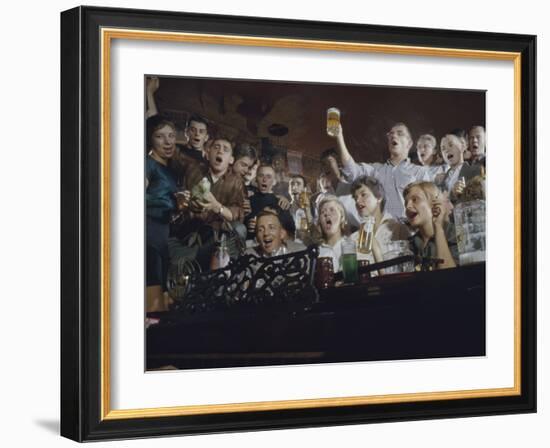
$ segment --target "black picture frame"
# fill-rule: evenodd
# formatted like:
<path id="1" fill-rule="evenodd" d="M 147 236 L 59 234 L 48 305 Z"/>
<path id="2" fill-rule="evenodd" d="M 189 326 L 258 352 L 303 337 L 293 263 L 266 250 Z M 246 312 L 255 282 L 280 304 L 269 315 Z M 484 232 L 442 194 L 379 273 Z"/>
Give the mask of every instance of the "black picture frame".
<path id="1" fill-rule="evenodd" d="M 79 7 L 61 13 L 61 321 L 61 435 L 77 441 L 84 441 L 268 429 L 305 427 L 532 412 L 536 411 L 536 62 L 536 36 L 335 23 L 89 7 Z M 517 311 L 520 337 L 517 393 L 512 395 L 362 404 L 327 405 L 288 409 L 266 406 L 267 410 L 221 411 L 182 415 L 170 415 L 156 411 L 114 414 L 110 410 L 104 370 L 107 362 L 102 344 L 102 331 L 106 331 L 104 317 L 109 312 L 109 303 L 105 301 L 104 260 L 102 233 L 105 229 L 102 218 L 110 212 L 105 206 L 102 173 L 104 165 L 102 116 L 102 29 L 138 30 L 222 36 L 244 36 L 260 38 L 401 46 L 405 48 L 481 51 L 513 55 L 519 75 L 518 93 L 520 101 L 517 129 L 520 160 L 517 183 L 521 208 L 520 231 L 515 234 L 520 251 L 519 274 L 521 288 Z"/>

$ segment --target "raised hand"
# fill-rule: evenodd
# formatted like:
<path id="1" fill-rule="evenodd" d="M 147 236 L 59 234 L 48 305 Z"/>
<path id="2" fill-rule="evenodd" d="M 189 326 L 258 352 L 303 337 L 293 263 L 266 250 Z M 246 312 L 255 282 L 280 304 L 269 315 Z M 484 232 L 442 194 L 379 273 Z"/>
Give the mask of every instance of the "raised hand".
<path id="1" fill-rule="evenodd" d="M 158 90 L 160 83 L 159 78 L 157 77 L 148 77 L 146 83 L 146 87 L 147 93 L 153 94 Z"/>
<path id="2" fill-rule="evenodd" d="M 432 200 L 432 216 L 433 222 L 436 227 L 441 227 L 442 229 L 447 213 L 446 208 L 443 202 L 443 197 L 438 196 Z"/>
<path id="3" fill-rule="evenodd" d="M 255 233 L 256 225 L 257 218 L 255 217 L 248 222 L 248 226 L 247 227 L 249 232 L 251 233 Z"/>
<path id="4" fill-rule="evenodd" d="M 454 196 L 459 196 L 464 190 L 466 186 L 466 183 L 464 177 L 461 177 L 454 185 L 452 189 L 452 192 Z"/>
<path id="5" fill-rule="evenodd" d="M 338 126 L 327 128 L 327 135 L 332 138 L 336 139 L 341 138 L 341 137 L 343 134 L 342 124 L 338 124 Z"/>

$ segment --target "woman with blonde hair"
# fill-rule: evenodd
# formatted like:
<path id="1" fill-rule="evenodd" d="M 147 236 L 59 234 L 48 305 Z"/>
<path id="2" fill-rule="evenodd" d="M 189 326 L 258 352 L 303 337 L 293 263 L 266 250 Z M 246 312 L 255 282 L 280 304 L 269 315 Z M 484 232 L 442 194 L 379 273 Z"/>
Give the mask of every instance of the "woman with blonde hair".
<path id="1" fill-rule="evenodd" d="M 342 243 L 346 232 L 347 226 L 346 215 L 344 207 L 337 197 L 332 195 L 328 195 L 319 202 L 319 210 L 318 229 L 320 233 L 319 257 L 332 257 L 334 273 L 341 270 Z"/>
<path id="2" fill-rule="evenodd" d="M 433 180 L 438 175 L 443 174 L 447 171 L 448 167 L 444 162 L 441 153 L 437 147 L 437 140 L 432 134 L 423 134 L 418 139 L 416 145 L 416 152 L 419 163 L 423 166 L 429 174 L 429 178 Z"/>
<path id="3" fill-rule="evenodd" d="M 456 262 L 458 255 L 454 225 L 450 222 L 449 217 L 452 207 L 446 193 L 442 193 L 440 189 L 432 182 L 422 182 L 410 183 L 404 190 L 403 195 L 405 203 L 405 212 L 410 225 L 416 232 L 410 239 L 412 252 L 418 256 L 436 258 L 443 260 L 437 267 L 437 269 L 456 267 Z"/>

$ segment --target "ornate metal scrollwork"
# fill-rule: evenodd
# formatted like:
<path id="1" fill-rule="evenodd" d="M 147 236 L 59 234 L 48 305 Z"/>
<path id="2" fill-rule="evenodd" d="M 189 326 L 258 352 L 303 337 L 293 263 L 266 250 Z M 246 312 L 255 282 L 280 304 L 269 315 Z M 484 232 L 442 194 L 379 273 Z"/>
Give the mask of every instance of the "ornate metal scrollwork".
<path id="1" fill-rule="evenodd" d="M 311 246 L 305 250 L 269 258 L 265 258 L 252 255 L 244 255 L 233 261 L 225 268 L 213 271 L 198 273 L 193 273 L 189 276 L 184 292 L 176 300 L 174 309 L 186 312 L 198 312 L 252 304 L 299 303 L 307 304 L 317 300 L 318 296 L 317 290 L 313 285 L 313 279 L 318 251 L 317 247 Z"/>

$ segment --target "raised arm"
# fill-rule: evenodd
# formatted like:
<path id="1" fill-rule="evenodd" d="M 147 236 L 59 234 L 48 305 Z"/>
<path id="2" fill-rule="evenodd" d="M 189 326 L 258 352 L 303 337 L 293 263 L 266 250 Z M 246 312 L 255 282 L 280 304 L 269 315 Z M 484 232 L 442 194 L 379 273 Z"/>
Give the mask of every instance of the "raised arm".
<path id="1" fill-rule="evenodd" d="M 159 77 L 148 77 L 146 81 L 146 105 L 147 107 L 145 115 L 147 119 L 158 114 L 158 110 L 154 96 L 159 87 Z"/>
<path id="2" fill-rule="evenodd" d="M 327 135 L 335 140 L 338 154 L 341 161 L 343 165 L 350 163 L 354 163 L 355 162 L 348 149 L 345 142 L 342 125 L 340 124 L 336 132 L 332 133 L 327 133 Z"/>
<path id="3" fill-rule="evenodd" d="M 443 203 L 441 199 L 437 199 L 433 201 L 432 209 L 433 211 L 433 217 L 434 235 L 436 247 L 436 257 L 442 259 L 443 263 L 439 265 L 438 269 L 455 268 L 456 264 L 451 253 L 445 233 L 444 226 L 445 218 L 446 214 Z"/>
<path id="4" fill-rule="evenodd" d="M 374 174 L 374 169 L 371 164 L 363 163 L 357 163 L 351 155 L 346 145 L 342 125 L 340 124 L 337 131 L 338 132 L 327 134 L 335 140 L 336 144 L 337 152 L 342 164 L 342 173 L 348 182 L 352 182 L 359 177 L 364 176 L 369 176 Z"/>

